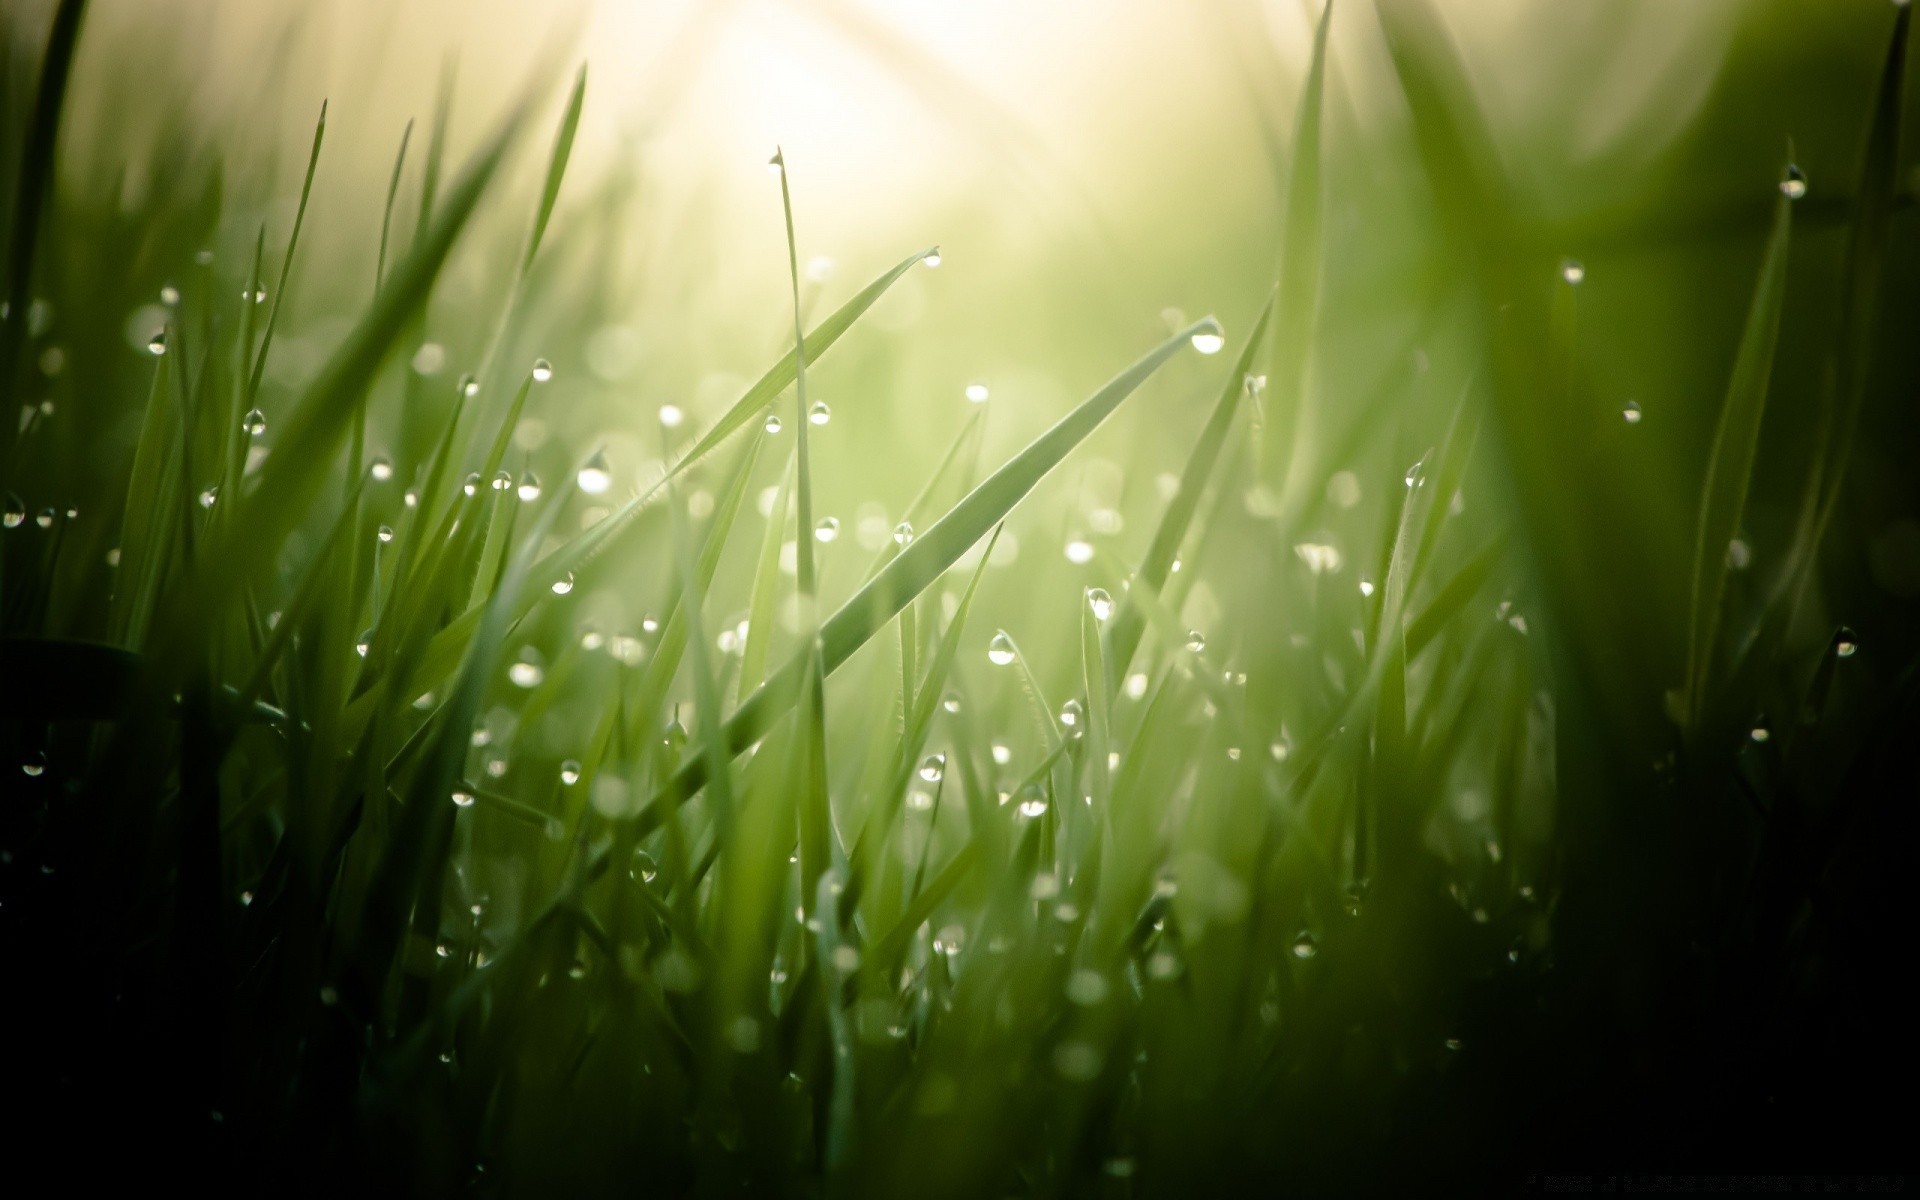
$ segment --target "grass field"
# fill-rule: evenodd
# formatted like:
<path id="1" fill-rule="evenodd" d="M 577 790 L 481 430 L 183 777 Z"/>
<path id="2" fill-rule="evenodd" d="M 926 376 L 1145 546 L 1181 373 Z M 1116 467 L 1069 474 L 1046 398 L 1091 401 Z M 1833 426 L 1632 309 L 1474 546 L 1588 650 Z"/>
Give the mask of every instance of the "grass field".
<path id="1" fill-rule="evenodd" d="M 1552 1173 L 1910 1171 L 1916 1038 L 1899 966 L 1911 950 L 1920 721 L 1920 294 L 1906 3 L 1723 5 L 1691 102 L 1611 115 L 1606 70 L 1673 17 L 1653 3 L 1569 9 L 1616 53 L 1516 96 L 1480 25 L 1440 0 L 1349 0 L 1310 12 L 1270 62 L 1247 50 L 1259 148 L 1220 177 L 1175 175 L 1162 205 L 1212 214 L 1106 260 L 1039 246 L 966 267 L 974 224 L 826 262 L 810 237 L 809 164 L 765 145 L 724 146 L 727 160 L 772 158 L 754 227 L 646 215 L 673 182 L 585 151 L 603 63 L 559 38 L 469 111 L 451 83 L 385 144 L 342 146 L 327 122 L 378 97 L 286 93 L 312 128 L 289 142 L 274 103 L 220 119 L 188 100 L 191 48 L 142 56 L 125 8 L 60 0 L 5 10 L 0 382 L 20 415 L 0 425 L 0 948 L 6 961 L 10 1170 L 259 1193 L 1194 1196 L 1507 1190 Z M 759 292 L 708 282 L 726 245 L 768 248 Z M 890 209 L 888 197 L 838 186 L 835 202 Z M 1221 6 L 1228 40 L 1260 9 Z"/>

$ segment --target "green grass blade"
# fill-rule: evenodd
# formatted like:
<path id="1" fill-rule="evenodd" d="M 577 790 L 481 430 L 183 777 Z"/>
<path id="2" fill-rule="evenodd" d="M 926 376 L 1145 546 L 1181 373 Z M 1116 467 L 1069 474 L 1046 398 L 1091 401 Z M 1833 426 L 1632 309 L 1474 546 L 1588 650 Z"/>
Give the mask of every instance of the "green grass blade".
<path id="1" fill-rule="evenodd" d="M 521 264 L 522 274 L 530 269 L 539 249 L 554 207 L 567 167 L 582 111 L 587 78 L 587 66 L 583 63 L 577 72 L 562 121 L 556 135 L 545 178 L 540 203 L 527 248 Z"/>
<path id="2" fill-rule="evenodd" d="M 1163 513 L 1137 575 L 1156 593 L 1163 589 L 1207 483 L 1214 470 L 1245 391 L 1245 379 L 1274 310 L 1275 294 L 1270 294 L 1181 473 L 1179 488 Z M 1109 640 L 1112 667 L 1109 686 L 1125 676 L 1144 628 L 1143 618 L 1124 600 L 1115 616 Z"/>
<path id="3" fill-rule="evenodd" d="M 309 200 L 326 129 L 327 102 L 323 100 L 316 126 L 296 212 L 259 349 L 254 358 L 240 407 L 243 412 L 251 408 L 259 391 L 281 309 L 288 291 L 292 266 Z"/>
<path id="4" fill-rule="evenodd" d="M 1708 460 L 1695 542 L 1689 622 L 1686 695 L 1689 726 L 1697 729 L 1704 715 L 1716 657 L 1728 566 L 1728 548 L 1739 532 L 1744 517 L 1784 301 L 1791 219 L 1789 199 L 1783 194 L 1775 199 L 1773 221 Z"/>

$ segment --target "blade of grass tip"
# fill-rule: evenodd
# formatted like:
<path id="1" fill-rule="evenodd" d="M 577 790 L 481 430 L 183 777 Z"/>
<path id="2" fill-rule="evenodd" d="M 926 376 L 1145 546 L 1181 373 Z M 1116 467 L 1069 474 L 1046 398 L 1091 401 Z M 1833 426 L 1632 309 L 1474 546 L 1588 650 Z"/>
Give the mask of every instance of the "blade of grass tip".
<path id="1" fill-rule="evenodd" d="M 243 411 L 251 409 L 259 392 L 279 313 L 288 291 L 291 271 L 326 130 L 327 102 L 323 100 L 318 118 L 297 208 L 259 350 L 254 359 L 245 390 L 242 407 Z"/>
<path id="2" fill-rule="evenodd" d="M 439 77 L 434 114 L 424 166 L 421 192 L 412 242 L 417 245 L 430 229 L 434 206 L 438 198 L 438 187 L 445 156 L 447 135 L 450 125 L 454 88 L 459 66 L 458 54 L 450 50 L 443 59 Z"/>
<path id="3" fill-rule="evenodd" d="M 1879 296 L 1897 190 L 1904 69 L 1912 8 L 1903 2 L 1898 8 L 1868 135 L 1854 219 L 1849 235 L 1834 387 L 1840 408 L 1830 444 L 1826 436 L 1834 415 L 1823 409 L 1819 446 L 1831 456 L 1818 461 L 1805 493 L 1791 558 L 1792 594 L 1782 629 L 1791 629 L 1804 601 L 1818 549 L 1838 505 L 1864 402 L 1880 308 Z"/>
<path id="4" fill-rule="evenodd" d="M 248 571 L 272 562 L 283 539 L 300 520 L 329 467 L 353 409 L 365 401 L 367 386 L 393 344 L 394 337 L 424 302 L 453 243 L 466 224 L 523 123 L 528 103 L 523 99 L 514 106 L 454 184 L 443 212 L 395 272 L 393 281 L 367 310 L 288 416 L 278 443 L 289 450 L 269 455 L 258 472 L 246 503 L 226 529 L 222 543 L 205 556 L 190 584 L 175 594 L 181 629 L 197 627 L 240 584 Z"/>
<path id="5" fill-rule="evenodd" d="M 374 291 L 377 296 L 385 275 L 385 265 L 391 230 L 393 211 L 415 120 L 410 117 L 405 124 L 390 176 L 383 212 L 374 279 Z"/>
<path id="6" fill-rule="evenodd" d="M 583 63 L 577 71 L 562 121 L 551 152 L 540 203 L 527 248 L 521 264 L 522 276 L 529 270 L 536 256 L 553 210 L 569 159 L 581 115 L 587 79 L 587 66 Z"/>
<path id="7" fill-rule="evenodd" d="M 816 585 L 812 530 L 811 470 L 808 443 L 809 424 L 806 385 L 807 356 L 799 294 L 797 252 L 790 196 L 790 181 L 783 153 L 777 147 L 771 162 L 778 173 L 789 261 L 794 335 L 796 460 L 797 586 L 805 611 L 804 624 L 810 629 L 818 617 L 813 607 L 816 591 Z"/>
<path id="8" fill-rule="evenodd" d="M 987 478 L 857 592 L 821 627 L 823 673 L 830 674 L 948 569 L 1033 489 L 1054 467 L 1168 359 L 1200 333 L 1218 334 L 1218 323 L 1209 318 L 1177 332 L 1117 376 Z M 736 753 L 760 735 L 780 710 L 775 697 L 791 697 L 808 664 L 804 653 L 792 659 L 749 696 L 728 721 L 729 743 Z M 658 792 L 650 811 L 669 796 L 688 796 L 701 785 L 700 770 L 690 765 Z"/>
<path id="9" fill-rule="evenodd" d="M 25 335 L 31 301 L 35 253 L 40 241 L 41 212 L 52 190 L 59 131 L 70 73 L 86 4 L 84 0 L 61 0 L 52 20 L 31 115 L 21 153 L 10 221 L 11 235 L 8 257 L 7 318 L 0 321 L 0 386 L 12 392 L 19 351 Z M 11 418 L 0 423 L 0 465 L 10 465 L 18 426 Z"/>
<path id="10" fill-rule="evenodd" d="M 738 687 L 741 698 L 763 679 L 773 634 L 774 609 L 779 589 L 779 558 L 786 531 L 794 475 L 790 458 L 768 515 L 751 590 L 747 635 L 742 651 Z"/>
<path id="11" fill-rule="evenodd" d="M 1322 211 L 1324 202 L 1321 163 L 1321 139 L 1328 33 L 1334 6 L 1333 0 L 1326 1 L 1317 24 L 1308 72 L 1297 111 L 1291 168 L 1287 187 L 1277 289 L 1283 319 L 1276 330 L 1269 366 L 1271 396 L 1275 406 L 1275 427 L 1291 439 L 1282 493 L 1303 491 L 1313 444 L 1312 411 L 1306 399 L 1306 382 L 1320 303 L 1322 264 Z"/>
<path id="12" fill-rule="evenodd" d="M 1707 707 L 1707 691 L 1714 662 L 1726 582 L 1728 549 L 1743 521 L 1783 307 L 1791 220 L 1790 200 L 1784 192 L 1775 198 L 1774 217 L 1708 460 L 1697 530 L 1692 577 L 1686 680 L 1688 725 L 1697 731 Z"/>
<path id="13" fill-rule="evenodd" d="M 1163 589 L 1207 482 L 1216 465 L 1244 393 L 1244 380 L 1274 310 L 1277 292 L 1271 292 L 1182 471 L 1178 489 L 1163 514 L 1137 573 L 1156 593 Z M 1123 601 L 1108 638 L 1111 657 L 1110 687 L 1127 673 L 1144 628 L 1144 618 Z"/>

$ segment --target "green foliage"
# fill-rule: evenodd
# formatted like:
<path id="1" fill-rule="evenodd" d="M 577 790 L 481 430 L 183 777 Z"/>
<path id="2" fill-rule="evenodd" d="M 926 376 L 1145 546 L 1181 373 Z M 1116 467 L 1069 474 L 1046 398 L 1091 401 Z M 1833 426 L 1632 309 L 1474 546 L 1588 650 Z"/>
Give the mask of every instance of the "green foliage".
<path id="1" fill-rule="evenodd" d="M 1651 501 L 1640 414 L 1603 386 L 1589 331 L 1613 315 L 1567 257 L 1570 223 L 1530 193 L 1437 4 L 1379 0 L 1377 29 L 1320 8 L 1282 175 L 1278 269 L 1246 323 L 1184 320 L 994 467 L 998 413 L 913 410 L 927 436 L 901 446 L 811 405 L 827 379 L 840 413 L 879 413 L 893 393 L 867 314 L 938 250 L 913 251 L 812 323 L 785 157 L 777 154 L 787 262 L 778 359 L 684 443 L 676 410 L 655 428 L 658 459 L 609 458 L 605 441 L 526 436 L 572 402 L 552 364 L 582 357 L 571 245 L 609 234 L 567 177 L 586 102 L 584 66 L 563 101 L 528 227 L 507 183 L 543 92 L 518 91 L 448 179 L 451 66 L 422 156 L 402 133 L 364 265 L 298 256 L 327 131 L 323 104 L 292 213 L 227 197 L 221 158 L 180 150 L 181 178 L 142 196 L 129 231 L 89 215 L 88 178 L 54 171 L 82 5 L 57 4 L 16 140 L 0 383 L 23 416 L 0 440 L 0 912 L 27 1013 L 17 1074 L 46 1095 L 33 1132 L 97 1122 L 157 1173 L 214 1165 L 245 1190 L 1042 1195 L 1214 1194 L 1251 1179 L 1428 1191 L 1581 1160 L 1615 1119 L 1655 1158 L 1712 1083 L 1711 1150 L 1748 1151 L 1808 1114 L 1892 1011 L 1878 996 L 1888 845 L 1910 845 L 1917 664 L 1911 593 L 1887 597 L 1846 515 L 1891 490 L 1904 446 L 1871 444 L 1910 398 L 1916 363 L 1885 334 L 1911 312 L 1911 195 L 1899 188 L 1908 10 L 1894 17 L 1843 239 L 1822 239 L 1797 167 L 1739 201 L 1772 216 L 1733 227 L 1740 288 L 1697 353 L 1717 397 L 1676 440 L 1686 485 Z M 1337 103 L 1346 37 L 1387 65 L 1408 106 L 1392 159 L 1433 251 L 1405 322 L 1353 282 L 1342 196 L 1364 154 Z M 852 458 L 913 454 L 919 493 L 891 520 L 831 521 Z M 319 287 L 360 298 L 328 350 L 282 370 Z M 104 299 L 64 272 L 90 238 L 140 270 Z M 1122 432 L 1136 440 L 1111 511 L 1076 476 Z M 1854 1102 L 1819 1117 L 1821 1136 L 1893 1145 Z M 459 254 L 508 265 L 477 302 L 448 281 Z M 157 326 L 134 328 L 150 276 L 170 282 Z M 1812 412 L 1810 456 L 1785 433 Z M 87 362 L 86 389 L 45 363 Z M 475 369 L 447 386 L 447 348 Z"/>

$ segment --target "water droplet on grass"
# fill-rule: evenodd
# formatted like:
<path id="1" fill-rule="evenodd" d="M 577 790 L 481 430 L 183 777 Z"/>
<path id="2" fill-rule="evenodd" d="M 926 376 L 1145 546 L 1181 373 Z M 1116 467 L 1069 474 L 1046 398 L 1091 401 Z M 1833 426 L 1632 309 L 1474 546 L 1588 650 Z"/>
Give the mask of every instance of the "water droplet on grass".
<path id="1" fill-rule="evenodd" d="M 1074 535 L 1067 542 L 1064 549 L 1065 556 L 1068 561 L 1077 565 L 1090 562 L 1094 555 L 1094 547 L 1084 536 Z"/>
<path id="2" fill-rule="evenodd" d="M 1797 164 L 1789 164 L 1778 186 L 1781 193 L 1789 200 L 1799 200 L 1807 194 L 1807 182 L 1805 174 Z"/>
<path id="3" fill-rule="evenodd" d="M 783 428 L 782 423 L 778 415 L 769 413 L 764 422 L 765 433 L 771 434 L 778 434 Z"/>
<path id="4" fill-rule="evenodd" d="M 937 268 L 941 265 L 943 260 L 940 248 L 936 246 L 927 252 L 922 259 L 923 264 L 929 268 Z"/>
<path id="5" fill-rule="evenodd" d="M 1205 650 L 1206 640 L 1203 634 L 1197 630 L 1189 630 L 1185 642 L 1185 647 L 1189 652 L 1199 653 Z"/>
<path id="6" fill-rule="evenodd" d="M 1577 286 L 1585 280 L 1586 270 L 1583 263 L 1575 258 L 1568 257 L 1562 260 L 1560 268 L 1560 274 L 1563 280 L 1570 286 Z"/>
<path id="7" fill-rule="evenodd" d="M 1852 629 L 1846 626 L 1841 626 L 1835 633 L 1833 641 L 1833 649 L 1836 656 L 1843 659 L 1853 657 L 1859 649 L 1857 636 Z"/>
<path id="8" fill-rule="evenodd" d="M 476 802 L 475 792 L 467 785 L 462 784 L 456 787 L 451 793 L 451 800 L 456 807 L 469 808 L 474 806 Z"/>
<path id="9" fill-rule="evenodd" d="M 944 774 L 945 760 L 944 754 L 929 754 L 922 762 L 918 770 L 919 777 L 928 782 L 937 782 L 941 780 Z"/>
<path id="10" fill-rule="evenodd" d="M 559 769 L 559 777 L 562 784 L 570 787 L 578 783 L 582 771 L 581 764 L 576 760 L 569 759 L 562 762 Z"/>
<path id="11" fill-rule="evenodd" d="M 41 777 L 45 772 L 47 764 L 47 759 L 44 752 L 34 751 L 27 754 L 21 763 L 21 769 L 23 774 L 29 777 L 36 778 Z"/>
<path id="12" fill-rule="evenodd" d="M 823 544 L 835 541 L 839 535 L 840 523 L 836 517 L 825 517 L 816 523 L 814 530 L 815 540 Z"/>
<path id="13" fill-rule="evenodd" d="M 382 544 L 390 544 L 393 540 L 395 535 L 393 529 L 387 525 L 383 524 L 377 527 L 376 534 L 377 541 Z"/>
<path id="14" fill-rule="evenodd" d="M 1623 406 L 1621 414 L 1623 421 L 1630 425 L 1637 425 L 1642 421 L 1643 413 L 1640 405 L 1634 401 L 1629 401 Z"/>
<path id="15" fill-rule="evenodd" d="M 549 381 L 553 375 L 553 369 L 551 363 L 546 358 L 537 358 L 533 364 L 531 371 L 531 376 L 534 381 L 543 383 Z"/>
<path id="16" fill-rule="evenodd" d="M 1310 932 L 1302 931 L 1291 944 L 1291 951 L 1294 957 L 1302 960 L 1314 957 L 1318 949 L 1316 941 Z"/>
<path id="17" fill-rule="evenodd" d="M 163 329 L 154 334 L 148 342 L 147 349 L 150 354 L 156 357 L 164 355 L 167 349 L 167 332 Z"/>
<path id="18" fill-rule="evenodd" d="M 808 413 L 808 419 L 814 426 L 825 426 L 831 419 L 831 409 L 825 401 L 815 401 L 810 407 Z"/>
<path id="19" fill-rule="evenodd" d="M 603 451 L 596 450 L 585 465 L 581 467 L 577 475 L 578 486 L 582 492 L 588 495 L 599 495 L 605 493 L 611 487 L 612 477 L 609 466 Z"/>
<path id="20" fill-rule="evenodd" d="M 1110 595 L 1104 588 L 1095 587 L 1087 589 L 1085 594 L 1091 613 L 1096 620 L 1103 622 L 1109 619 L 1112 614 L 1114 605 Z"/>
<path id="21" fill-rule="evenodd" d="M 539 662 L 529 655 L 513 663 L 508 670 L 508 678 L 514 685 L 523 689 L 529 689 L 539 685 L 544 678 L 544 671 Z"/>
<path id="22" fill-rule="evenodd" d="M 1016 656 L 1016 651 L 1012 640 L 1003 630 L 996 633 L 990 641 L 987 653 L 990 662 L 997 666 L 1006 666 L 1012 664 Z"/>
<path id="23" fill-rule="evenodd" d="M 532 502 L 538 500 L 542 493 L 542 487 L 539 479 L 531 470 L 522 473 L 517 485 L 516 494 L 522 502 Z"/>
<path id="24" fill-rule="evenodd" d="M 573 574 L 570 572 L 555 581 L 550 585 L 551 592 L 556 595 L 567 595 L 573 590 L 575 581 Z"/>
<path id="25" fill-rule="evenodd" d="M 16 493 L 7 492 L 4 499 L 4 509 L 0 511 L 0 524 L 9 529 L 17 528 L 25 522 L 27 512 L 25 503 Z"/>
<path id="26" fill-rule="evenodd" d="M 249 410 L 243 418 L 242 425 L 244 432 L 253 437 L 258 437 L 264 434 L 267 428 L 267 423 L 265 415 L 258 407 Z"/>

